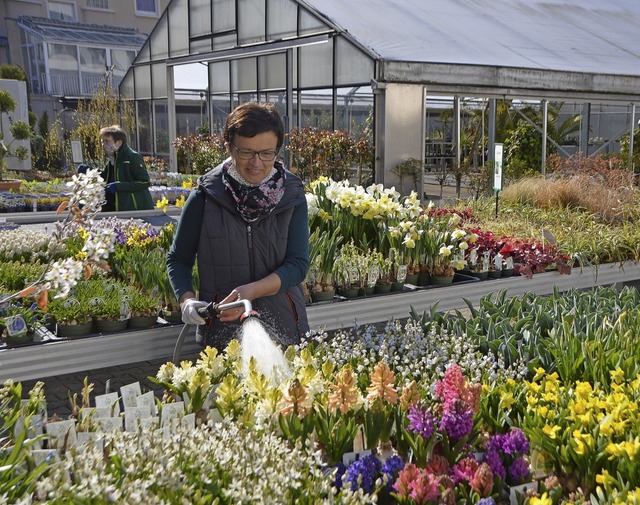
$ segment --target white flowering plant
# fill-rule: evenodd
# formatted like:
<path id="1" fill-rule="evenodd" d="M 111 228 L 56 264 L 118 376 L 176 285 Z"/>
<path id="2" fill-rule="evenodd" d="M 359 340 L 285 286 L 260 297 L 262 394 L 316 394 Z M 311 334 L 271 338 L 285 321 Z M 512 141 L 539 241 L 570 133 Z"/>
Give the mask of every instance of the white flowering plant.
<path id="1" fill-rule="evenodd" d="M 55 292 L 55 297 L 65 298 L 83 275 L 90 276 L 93 266 L 98 266 L 104 269 L 108 269 L 106 259 L 114 246 L 114 235 L 106 233 L 101 234 L 92 234 L 89 240 L 86 240 L 82 249 L 76 256 L 57 259 L 50 255 L 42 275 L 22 290 L 0 299 L 0 306 L 6 304 L 15 299 L 30 296 L 35 296 L 41 308 L 46 309 L 48 299 L 47 292 L 51 291 Z M 101 208 L 104 197 L 104 185 L 98 169 L 89 169 L 86 173 L 74 175 L 67 185 L 71 191 L 71 195 L 68 201 L 63 202 L 58 209 L 58 214 L 66 213 L 65 219 L 56 223 L 56 230 L 53 234 L 53 242 L 62 243 L 65 229 L 74 222 L 81 222 L 90 225 L 95 215 Z"/>

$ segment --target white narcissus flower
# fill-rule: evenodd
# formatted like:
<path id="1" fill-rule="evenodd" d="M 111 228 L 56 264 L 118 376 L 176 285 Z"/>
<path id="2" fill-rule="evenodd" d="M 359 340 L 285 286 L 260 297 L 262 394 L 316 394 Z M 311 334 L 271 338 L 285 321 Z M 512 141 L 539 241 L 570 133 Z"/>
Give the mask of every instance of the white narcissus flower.
<path id="1" fill-rule="evenodd" d="M 314 217 L 318 214 L 319 208 L 318 199 L 316 195 L 307 192 L 305 195 L 307 201 L 307 205 L 309 214 L 309 217 Z"/>
<path id="2" fill-rule="evenodd" d="M 72 258 L 67 258 L 53 262 L 49 269 L 45 274 L 44 280 L 46 281 L 45 288 L 56 291 L 55 298 L 65 298 L 69 293 L 71 288 L 73 288 L 81 277 L 84 270 L 84 266 L 82 262 Z"/>
<path id="3" fill-rule="evenodd" d="M 448 246 L 442 246 L 439 251 L 439 254 L 445 258 L 451 255 L 452 252 L 451 251 L 452 246 L 450 245 Z"/>
<path id="4" fill-rule="evenodd" d="M 457 240 L 466 236 L 466 232 L 464 230 L 460 229 L 456 229 L 451 233 L 451 237 L 455 240 Z"/>

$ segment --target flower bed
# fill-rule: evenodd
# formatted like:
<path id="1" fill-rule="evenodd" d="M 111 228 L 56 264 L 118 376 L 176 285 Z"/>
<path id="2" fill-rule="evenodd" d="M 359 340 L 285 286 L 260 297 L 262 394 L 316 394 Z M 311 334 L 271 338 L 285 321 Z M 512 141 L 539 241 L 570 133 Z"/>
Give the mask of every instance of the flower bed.
<path id="1" fill-rule="evenodd" d="M 177 496 L 208 503 L 215 499 L 249 504 L 258 500 L 294 502 L 359 503 L 505 503 L 517 485 L 532 482 L 519 503 L 631 503 L 640 492 L 638 465 L 640 374 L 638 317 L 627 311 L 640 297 L 636 290 L 599 289 L 591 293 L 573 293 L 543 298 L 502 298 L 485 308 L 512 320 L 505 308 L 519 306 L 523 317 L 512 322 L 526 334 L 535 323 L 524 312 L 572 304 L 574 326 L 588 328 L 588 337 L 572 334 L 576 342 L 602 339 L 591 332 L 618 332 L 603 353 L 610 361 L 533 362 L 524 356 L 506 364 L 503 352 L 477 333 L 449 332 L 444 314 L 436 324 L 427 323 L 429 315 L 403 324 L 391 321 L 383 330 L 367 327 L 310 335 L 300 347 L 286 350 L 275 373 L 260 357 L 235 341 L 221 354 L 212 349 L 204 350 L 197 363 L 165 364 L 154 379 L 166 389 L 160 404 L 133 383 L 108 397 L 91 395 L 91 384 L 85 384 L 71 424 L 59 425 L 56 419 L 47 419 L 42 453 L 11 429 L 19 417 L 31 415 L 34 429 L 43 410 L 42 388 L 37 386 L 27 402 L 21 402 L 20 386 L 7 382 L 0 392 L 0 414 L 16 452 L 0 451 L 1 485 L 26 468 L 33 480 L 23 479 L 23 486 L 0 486 L 0 493 L 14 498 L 35 496 L 54 504 L 83 500 L 98 503 L 114 500 L 129 503 L 143 489 L 147 500 L 177 500 Z M 552 319 L 550 328 L 538 327 L 538 333 L 557 334 L 565 323 Z M 535 343 L 544 357 L 544 336 Z M 259 327 L 251 340 L 262 338 Z M 575 373 L 589 380 L 572 380 Z"/>

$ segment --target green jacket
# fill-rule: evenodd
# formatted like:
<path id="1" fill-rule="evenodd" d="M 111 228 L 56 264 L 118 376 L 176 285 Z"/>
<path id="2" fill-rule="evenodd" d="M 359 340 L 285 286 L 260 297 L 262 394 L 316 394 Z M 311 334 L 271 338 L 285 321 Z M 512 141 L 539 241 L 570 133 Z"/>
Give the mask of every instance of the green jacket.
<path id="1" fill-rule="evenodd" d="M 107 182 L 116 182 L 116 193 L 111 195 L 107 194 L 107 203 L 102 207 L 104 211 L 150 210 L 154 208 L 153 200 L 149 191 L 150 179 L 144 163 L 143 157 L 137 152 L 130 148 L 127 144 L 123 144 L 114 155 L 114 164 L 107 163 L 101 174 L 102 178 Z"/>

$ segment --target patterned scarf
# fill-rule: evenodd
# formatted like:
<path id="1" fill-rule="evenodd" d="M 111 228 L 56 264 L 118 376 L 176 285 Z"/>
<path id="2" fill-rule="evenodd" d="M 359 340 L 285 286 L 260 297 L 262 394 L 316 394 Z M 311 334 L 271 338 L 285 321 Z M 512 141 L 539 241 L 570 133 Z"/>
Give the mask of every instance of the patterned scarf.
<path id="1" fill-rule="evenodd" d="M 252 185 L 246 182 L 236 170 L 235 164 L 232 160 L 224 163 L 222 170 L 222 179 L 225 186 L 232 196 L 236 203 L 236 208 L 244 220 L 248 223 L 255 221 L 262 215 L 269 214 L 281 200 L 284 194 L 284 186 L 285 172 L 283 167 L 280 163 L 276 163 L 271 174 L 257 185 Z"/>

